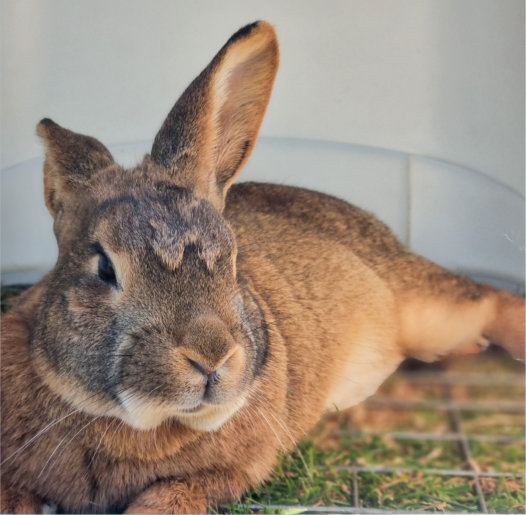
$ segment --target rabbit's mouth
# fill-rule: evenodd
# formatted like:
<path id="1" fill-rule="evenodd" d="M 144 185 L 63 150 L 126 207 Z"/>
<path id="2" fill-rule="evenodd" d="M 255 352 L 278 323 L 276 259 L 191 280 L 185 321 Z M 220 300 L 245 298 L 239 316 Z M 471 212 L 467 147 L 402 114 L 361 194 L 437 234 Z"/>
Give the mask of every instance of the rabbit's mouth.
<path id="1" fill-rule="evenodd" d="M 189 408 L 177 406 L 162 400 L 154 399 L 148 399 L 136 393 L 123 392 L 121 399 L 123 409 L 119 416 L 126 423 L 136 429 L 145 430 L 155 429 L 167 419 L 174 418 L 189 428 L 204 431 L 213 431 L 218 429 L 240 409 L 246 403 L 246 395 L 241 395 L 234 400 L 218 404 L 213 404 L 202 402 L 195 406 Z"/>
<path id="2" fill-rule="evenodd" d="M 204 431 L 214 431 L 218 429 L 240 409 L 244 406 L 246 399 L 245 395 L 231 402 L 222 404 L 203 404 L 193 409 L 196 411 L 182 411 L 175 417 L 184 425 L 192 429 Z"/>
<path id="3" fill-rule="evenodd" d="M 202 404 L 200 404 L 196 406 L 191 408 L 181 408 L 180 411 L 185 414 L 196 413 L 204 409 L 204 405 Z"/>

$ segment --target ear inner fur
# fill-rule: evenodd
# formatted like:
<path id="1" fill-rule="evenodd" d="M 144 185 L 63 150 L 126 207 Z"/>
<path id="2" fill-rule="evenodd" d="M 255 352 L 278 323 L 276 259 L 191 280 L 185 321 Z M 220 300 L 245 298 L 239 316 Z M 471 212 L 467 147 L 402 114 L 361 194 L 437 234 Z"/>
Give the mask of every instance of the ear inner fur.
<path id="1" fill-rule="evenodd" d="M 217 208 L 222 211 L 226 192 L 253 150 L 270 95 L 278 65 L 279 57 L 276 35 L 271 25 L 264 22 L 257 22 L 235 33 L 211 62 L 184 92 L 168 116 L 156 137 L 152 149 L 152 159 L 169 170 L 178 184 L 195 188 Z"/>

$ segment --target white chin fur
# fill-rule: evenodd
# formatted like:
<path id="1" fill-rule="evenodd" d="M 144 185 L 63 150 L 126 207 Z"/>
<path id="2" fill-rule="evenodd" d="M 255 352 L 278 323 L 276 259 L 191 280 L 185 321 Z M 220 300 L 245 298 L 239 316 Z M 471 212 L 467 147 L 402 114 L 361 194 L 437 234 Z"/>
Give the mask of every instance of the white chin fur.
<path id="1" fill-rule="evenodd" d="M 243 397 L 238 400 L 227 404 L 223 404 L 218 406 L 214 405 L 207 405 L 200 411 L 194 414 L 178 413 L 175 417 L 183 424 L 192 429 L 204 431 L 214 431 L 218 429 L 242 407 L 245 402 L 245 398 Z"/>
<path id="2" fill-rule="evenodd" d="M 189 428 L 204 431 L 214 431 L 218 429 L 245 404 L 245 395 L 232 402 L 219 405 L 206 405 L 197 413 L 183 413 L 177 407 L 147 399 L 135 393 L 124 392 L 118 395 L 124 410 L 118 417 L 135 429 L 144 430 L 150 430 L 157 427 L 166 420 L 173 417 Z"/>

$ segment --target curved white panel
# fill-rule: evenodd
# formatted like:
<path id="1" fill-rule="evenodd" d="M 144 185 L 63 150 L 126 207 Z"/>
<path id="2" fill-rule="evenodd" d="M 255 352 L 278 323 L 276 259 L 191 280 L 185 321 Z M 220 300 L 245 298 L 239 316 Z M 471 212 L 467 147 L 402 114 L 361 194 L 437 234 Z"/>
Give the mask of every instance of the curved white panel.
<path id="1" fill-rule="evenodd" d="M 410 178 L 410 245 L 414 251 L 432 259 L 447 268 L 485 277 L 496 276 L 508 281 L 524 283 L 525 249 L 525 199 L 507 187 L 471 170 L 427 158 L 415 157 L 411 159 Z"/>

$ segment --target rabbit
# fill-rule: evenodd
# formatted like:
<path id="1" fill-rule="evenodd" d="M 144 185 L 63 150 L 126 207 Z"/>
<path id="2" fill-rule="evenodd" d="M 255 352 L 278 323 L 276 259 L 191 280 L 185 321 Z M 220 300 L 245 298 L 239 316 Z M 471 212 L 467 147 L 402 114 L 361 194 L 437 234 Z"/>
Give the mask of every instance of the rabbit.
<path id="1" fill-rule="evenodd" d="M 122 169 L 102 143 L 43 119 L 36 129 L 45 146 L 44 193 L 46 206 L 53 217 L 59 255 L 53 271 L 24 293 L 2 323 L 2 512 L 39 513 L 44 502 L 55 504 L 61 512 L 205 513 L 209 504 L 232 501 L 270 476 L 280 451 L 291 449 L 329 408 L 351 406 L 370 396 L 407 356 L 431 362 L 444 356 L 478 351 L 490 341 L 502 346 L 518 359 L 524 359 L 524 299 L 455 275 L 406 249 L 385 225 L 366 212 L 337 198 L 299 188 L 253 183 L 231 185 L 252 152 L 269 99 L 279 60 L 277 37 L 271 24 L 260 20 L 237 31 L 177 101 L 156 136 L 150 154 L 134 169 Z"/>

